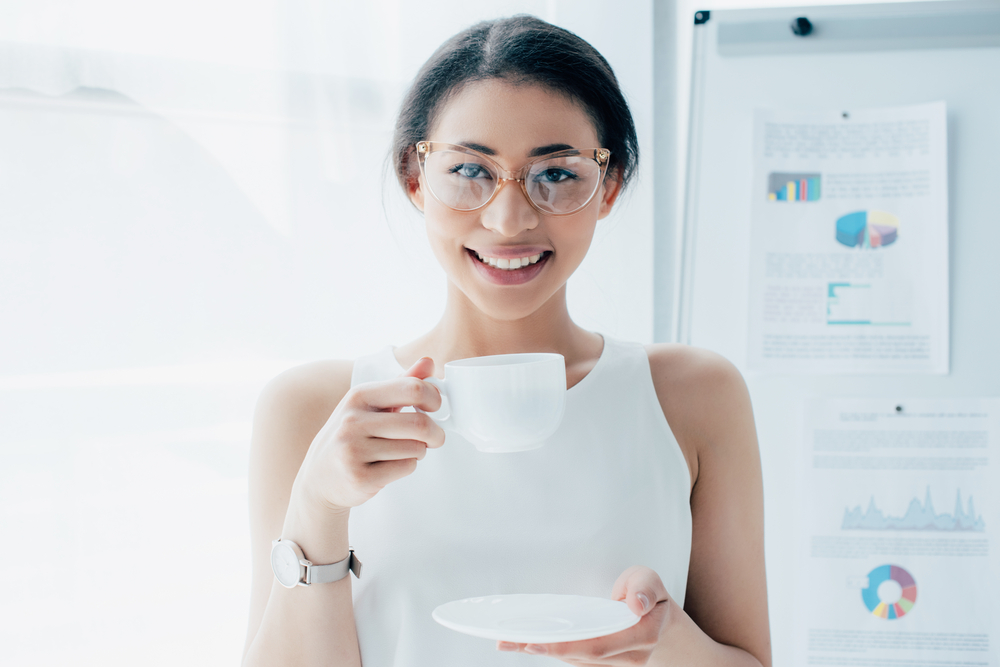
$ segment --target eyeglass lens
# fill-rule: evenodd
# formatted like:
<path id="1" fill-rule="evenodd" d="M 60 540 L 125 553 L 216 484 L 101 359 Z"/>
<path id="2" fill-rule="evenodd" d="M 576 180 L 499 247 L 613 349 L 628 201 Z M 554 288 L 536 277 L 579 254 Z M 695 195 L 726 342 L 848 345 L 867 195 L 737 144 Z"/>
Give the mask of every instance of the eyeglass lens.
<path id="1" fill-rule="evenodd" d="M 531 201 L 540 209 L 548 213 L 563 214 L 574 212 L 586 205 L 596 191 L 600 180 L 601 167 L 593 158 L 577 155 L 550 158 L 533 163 L 525 177 L 525 188 Z M 500 181 L 496 165 L 475 154 L 445 149 L 427 154 L 424 166 L 428 187 L 443 204 L 458 210 L 473 210 L 485 204 L 493 195 Z"/>

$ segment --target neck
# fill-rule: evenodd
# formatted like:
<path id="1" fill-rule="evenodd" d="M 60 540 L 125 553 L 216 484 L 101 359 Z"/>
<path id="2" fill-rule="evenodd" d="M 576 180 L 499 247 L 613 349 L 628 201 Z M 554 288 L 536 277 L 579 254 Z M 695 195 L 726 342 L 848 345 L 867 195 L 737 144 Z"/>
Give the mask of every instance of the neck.
<path id="1" fill-rule="evenodd" d="M 433 357 L 436 364 L 435 374 L 441 375 L 445 363 L 457 359 L 493 355 L 532 352 L 556 352 L 566 357 L 568 367 L 576 360 L 596 357 L 603 345 L 600 337 L 581 328 L 572 321 L 566 305 L 566 286 L 564 285 L 542 306 L 525 317 L 514 319 L 498 319 L 483 312 L 463 293 L 449 282 L 448 298 L 444 314 L 436 326 L 418 339 L 397 349 L 397 357 L 405 368 L 424 355 Z"/>

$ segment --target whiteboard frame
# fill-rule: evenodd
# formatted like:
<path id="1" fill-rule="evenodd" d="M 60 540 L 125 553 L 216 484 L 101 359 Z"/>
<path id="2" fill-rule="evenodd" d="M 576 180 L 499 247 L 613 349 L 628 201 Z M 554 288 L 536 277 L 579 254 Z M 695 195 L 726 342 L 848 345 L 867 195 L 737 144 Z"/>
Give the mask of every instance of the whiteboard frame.
<path id="1" fill-rule="evenodd" d="M 721 57 L 815 53 L 1000 47 L 1000 3 L 984 0 L 948 0 L 937 2 L 919 2 L 861 5 L 836 5 L 696 12 L 692 51 L 692 68 L 683 220 L 677 232 L 679 251 L 672 298 L 671 341 L 691 345 L 693 281 L 702 143 L 705 55 L 712 48 L 717 48 Z M 790 20 L 801 15 L 814 21 L 814 33 L 804 38 L 794 36 L 789 27 Z M 716 21 L 721 43 L 711 44 L 705 26 Z M 881 30 L 891 26 L 891 37 L 880 34 L 872 26 Z M 707 21 L 697 16 L 708 13 Z"/>
<path id="2" fill-rule="evenodd" d="M 676 228 L 675 285 L 671 303 L 661 300 L 655 306 L 677 315 L 669 330 L 673 342 L 700 345 L 721 353 L 742 369 L 752 401 L 764 482 L 765 553 L 774 665 L 792 664 L 797 604 L 798 539 L 795 531 L 802 523 L 796 506 L 803 490 L 795 488 L 803 446 L 805 401 L 818 398 L 862 397 L 906 406 L 908 399 L 1000 397 L 1000 353 L 994 339 L 1000 328 L 1000 301 L 996 294 L 1000 279 L 1000 208 L 996 207 L 994 155 L 1000 155 L 1000 87 L 988 83 L 1000 79 L 1000 35 L 984 34 L 983 26 L 997 26 L 993 21 L 973 21 L 966 34 L 955 33 L 955 21 L 1000 13 L 998 1 L 959 1 L 710 11 L 708 23 L 694 26 L 687 170 L 682 215 Z M 741 353 L 737 318 L 749 317 L 740 298 L 711 302 L 722 295 L 722 283 L 735 294 L 745 276 L 730 262 L 750 255 L 741 245 L 746 228 L 712 218 L 740 211 L 739 225 L 749 223 L 750 141 L 733 148 L 740 169 L 720 169 L 731 143 L 746 130 L 729 124 L 724 139 L 712 134 L 720 129 L 719 118 L 729 123 L 754 107 L 784 108 L 801 100 L 803 107 L 822 108 L 841 96 L 847 108 L 878 108 L 945 100 L 948 105 L 949 374 L 915 373 L 832 374 L 750 371 L 738 362 L 748 346 L 744 332 Z M 757 61 L 798 63 L 808 47 L 841 74 L 812 99 L 806 87 L 777 98 L 768 93 L 758 95 Z M 956 60 L 965 70 L 946 82 L 938 69 L 923 91 L 910 71 L 901 85 L 884 94 L 862 87 L 853 88 L 840 59 L 856 67 L 861 63 Z M 821 27 L 824 18 L 863 23 L 871 18 L 930 16 L 934 21 L 902 21 L 912 33 L 877 43 L 859 31 L 828 35 L 827 43 L 795 41 L 788 26 L 793 17 L 805 16 Z M 745 33 L 729 33 L 734 55 L 720 55 L 716 28 L 725 24 L 750 24 Z M 731 199 L 716 201 L 712 178 L 738 189 Z M 715 248 L 723 232 L 739 231 L 738 243 Z M 926 31 L 936 22 L 944 26 L 937 38 Z M 991 567 L 998 569 L 997 555 L 991 555 Z M 734 71 L 743 77 L 735 89 Z M 745 184 L 728 182 L 745 176 Z"/>

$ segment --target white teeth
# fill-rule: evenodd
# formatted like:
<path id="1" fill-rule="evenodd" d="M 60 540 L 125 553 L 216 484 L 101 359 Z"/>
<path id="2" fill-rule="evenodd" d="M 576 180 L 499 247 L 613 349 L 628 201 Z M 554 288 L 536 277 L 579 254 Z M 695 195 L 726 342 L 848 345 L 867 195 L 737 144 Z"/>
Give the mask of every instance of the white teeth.
<path id="1" fill-rule="evenodd" d="M 482 262 L 494 267 L 505 270 L 515 270 L 538 262 L 544 253 L 539 253 L 528 257 L 514 258 L 497 258 L 484 256 L 478 252 L 474 253 Z"/>

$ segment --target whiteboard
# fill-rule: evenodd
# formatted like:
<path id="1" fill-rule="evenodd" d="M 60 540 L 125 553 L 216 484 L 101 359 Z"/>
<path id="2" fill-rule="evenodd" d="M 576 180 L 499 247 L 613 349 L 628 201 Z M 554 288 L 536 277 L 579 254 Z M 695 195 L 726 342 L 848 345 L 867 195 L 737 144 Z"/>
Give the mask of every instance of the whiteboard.
<path id="1" fill-rule="evenodd" d="M 684 216 L 676 241 L 679 248 L 673 300 L 656 306 L 671 311 L 674 340 L 714 350 L 734 362 L 745 375 L 753 401 L 764 472 L 766 548 L 774 665 L 790 665 L 795 615 L 809 597 L 796 597 L 796 469 L 802 438 L 803 400 L 818 397 L 879 397 L 902 400 L 908 398 L 1000 396 L 1000 354 L 995 345 L 1000 327 L 1000 148 L 1000 3 L 955 1 L 698 12 L 694 34 L 689 148 Z M 944 99 L 948 112 L 951 372 L 947 375 L 802 375 L 750 373 L 746 370 L 753 112 L 755 108 L 827 110 L 873 108 L 934 102 Z M 794 35 L 788 26 L 795 17 L 808 17 L 815 29 L 807 38 Z"/>

